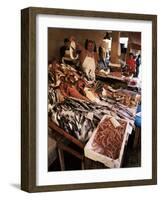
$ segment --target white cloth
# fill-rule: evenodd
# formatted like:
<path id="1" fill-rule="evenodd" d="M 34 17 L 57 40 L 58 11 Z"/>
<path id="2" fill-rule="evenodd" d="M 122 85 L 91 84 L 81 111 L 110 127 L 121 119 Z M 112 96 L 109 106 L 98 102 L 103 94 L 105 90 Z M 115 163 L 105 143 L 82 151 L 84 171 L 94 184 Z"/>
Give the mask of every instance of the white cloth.
<path id="1" fill-rule="evenodd" d="M 75 55 L 73 54 L 76 49 L 76 45 L 75 41 L 71 41 L 70 46 L 70 58 L 74 60 L 74 59 L 78 59 L 78 54 Z"/>
<path id="2" fill-rule="evenodd" d="M 94 57 L 92 57 L 86 56 L 82 65 L 83 70 L 90 81 L 94 81 L 95 79 L 95 72 L 96 66 Z"/>

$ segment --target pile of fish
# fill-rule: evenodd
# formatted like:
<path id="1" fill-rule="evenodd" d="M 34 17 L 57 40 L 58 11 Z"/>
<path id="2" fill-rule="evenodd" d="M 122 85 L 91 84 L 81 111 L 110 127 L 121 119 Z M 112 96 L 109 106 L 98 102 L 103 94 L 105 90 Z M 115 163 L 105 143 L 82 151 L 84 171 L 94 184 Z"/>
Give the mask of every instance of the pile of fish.
<path id="1" fill-rule="evenodd" d="M 113 104 L 113 105 L 106 102 L 98 103 L 87 101 L 80 100 L 72 98 L 67 98 L 62 102 L 54 103 L 55 97 L 51 91 L 49 91 L 49 116 L 51 117 L 52 121 L 56 123 L 56 124 L 67 132 L 83 142 L 86 142 L 90 137 L 96 127 L 101 120 L 104 115 L 109 115 L 113 116 L 118 119 L 121 118 L 125 119 L 130 118 L 128 119 L 133 119 L 132 113 L 125 108 L 120 106 L 121 105 Z"/>
<path id="2" fill-rule="evenodd" d="M 60 82 L 60 77 L 62 76 L 67 77 L 67 73 L 73 73 L 79 79 L 79 73 L 78 75 L 75 69 L 69 66 L 63 66 L 54 73 L 49 72 L 48 77 L 48 112 L 49 116 L 52 120 L 54 122 L 68 133 L 72 135 L 81 141 L 86 142 L 90 137 L 93 132 L 96 128 L 98 124 L 105 115 L 109 115 L 114 117 L 117 119 L 124 119 L 133 122 L 134 118 L 133 114 L 128 107 L 124 105 L 109 98 L 104 99 L 100 97 L 99 101 L 97 102 L 82 100 L 70 97 L 64 97 L 61 93 L 59 86 Z M 103 85 L 101 82 L 96 82 L 96 93 L 100 93 L 102 89 Z"/>

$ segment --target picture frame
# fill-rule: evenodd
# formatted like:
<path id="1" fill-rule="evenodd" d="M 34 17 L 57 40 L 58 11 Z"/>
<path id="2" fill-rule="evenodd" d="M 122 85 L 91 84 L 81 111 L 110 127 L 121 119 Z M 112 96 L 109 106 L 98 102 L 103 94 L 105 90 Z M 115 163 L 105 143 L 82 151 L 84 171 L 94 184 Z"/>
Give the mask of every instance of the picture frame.
<path id="1" fill-rule="evenodd" d="M 42 8 L 30 7 L 21 10 L 21 189 L 28 192 L 39 192 L 54 191 L 67 190 L 90 189 L 102 188 L 117 187 L 123 187 L 145 185 L 153 185 L 157 184 L 157 16 L 153 15 L 128 13 L 90 11 L 47 8 Z M 152 108 L 151 115 L 151 124 L 152 122 L 151 130 L 152 134 L 151 145 L 151 164 L 150 168 L 151 174 L 151 178 L 141 179 L 109 181 L 96 181 L 90 182 L 86 181 L 78 183 L 66 183 L 65 178 L 64 179 L 64 183 L 52 184 L 37 185 L 37 178 L 38 174 L 37 163 L 37 156 L 36 152 L 38 147 L 37 146 L 37 104 L 38 94 L 36 83 L 37 85 L 38 73 L 37 62 L 36 62 L 38 43 L 36 31 L 38 25 L 37 16 L 45 16 L 49 18 L 52 16 L 61 16 L 61 20 L 65 19 L 77 17 L 80 19 L 86 17 L 88 20 L 97 19 L 104 21 L 109 19 L 116 20 L 125 20 L 138 22 L 141 21 L 147 23 L 151 23 L 152 30 L 151 37 L 152 50 L 151 59 L 152 57 L 151 70 L 152 84 L 149 86 L 152 88 L 151 103 Z"/>

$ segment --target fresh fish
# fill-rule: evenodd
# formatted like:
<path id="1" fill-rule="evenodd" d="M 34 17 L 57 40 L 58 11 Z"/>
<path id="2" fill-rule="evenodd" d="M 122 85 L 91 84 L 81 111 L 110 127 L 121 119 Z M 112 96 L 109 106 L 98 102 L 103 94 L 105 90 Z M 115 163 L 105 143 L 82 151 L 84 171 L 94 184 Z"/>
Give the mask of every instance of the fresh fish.
<path id="1" fill-rule="evenodd" d="M 51 91 L 54 91 L 51 89 L 48 95 L 49 97 L 50 113 L 51 117 L 54 122 L 68 133 L 72 135 L 83 142 L 86 142 L 89 138 L 96 127 L 101 120 L 104 115 L 111 115 L 115 117 L 117 119 L 123 118 L 124 119 L 130 120 L 131 123 L 134 119 L 129 110 L 127 111 L 126 107 L 119 105 L 121 104 L 113 103 L 106 103 L 108 102 L 97 103 L 85 101 L 80 100 L 72 98 L 67 98 L 62 102 L 55 102 L 55 94 Z M 91 114 L 89 113 L 92 113 L 92 117 L 87 117 Z"/>

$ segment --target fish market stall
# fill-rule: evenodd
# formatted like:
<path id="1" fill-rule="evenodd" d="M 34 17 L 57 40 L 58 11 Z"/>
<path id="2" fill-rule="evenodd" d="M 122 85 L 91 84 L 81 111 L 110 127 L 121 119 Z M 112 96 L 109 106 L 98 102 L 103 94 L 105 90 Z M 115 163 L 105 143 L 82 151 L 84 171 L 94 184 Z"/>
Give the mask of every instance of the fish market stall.
<path id="1" fill-rule="evenodd" d="M 49 83 L 48 102 L 49 100 L 48 109 L 49 117 L 54 124 L 68 134 L 75 138 L 83 144 L 85 145 L 84 152 L 84 156 L 94 161 L 97 161 L 104 164 L 107 167 L 111 168 L 115 168 L 121 167 L 124 150 L 128 140 L 129 135 L 132 131 L 134 127 L 134 122 L 136 111 L 140 96 L 138 93 L 125 89 L 115 89 L 107 82 L 97 81 L 92 88 L 87 84 L 85 82 L 81 77 L 77 70 L 71 66 L 60 65 L 57 71 L 57 76 L 53 76 L 50 72 L 49 75 Z M 98 144 L 98 140 L 108 148 L 107 141 L 108 136 L 110 141 L 111 151 L 114 149 L 118 152 L 116 157 L 114 154 L 107 149 L 104 150 L 111 153 L 108 154 L 104 153 L 103 147 L 100 148 Z M 66 85 L 65 76 L 75 77 L 76 81 L 72 85 Z M 79 90 L 75 88 L 79 81 L 78 80 L 85 84 L 84 89 L 83 87 L 84 94 L 78 92 Z M 104 133 L 106 133 L 102 138 L 100 137 L 101 133 L 100 128 L 107 118 L 110 118 L 109 122 L 106 122 Z M 121 142 L 119 145 L 119 149 L 115 149 L 117 145 L 115 143 L 121 136 Z M 82 85 L 79 83 L 80 89 Z M 106 139 L 106 143 L 102 142 Z M 116 137 L 112 137 L 113 134 Z M 108 134 L 110 129 L 110 134 Z M 63 80 L 63 83 L 60 81 Z"/>
<path id="2" fill-rule="evenodd" d="M 141 82 L 139 78 L 133 77 L 133 75 L 128 74 L 120 72 L 120 71 L 111 72 L 107 72 L 103 70 L 99 70 L 101 71 L 97 71 L 96 75 L 98 80 L 101 80 L 107 82 L 114 82 L 115 84 L 115 87 L 117 87 L 117 84 L 116 83 L 119 83 L 120 87 L 122 87 L 128 89 L 132 91 L 135 91 L 140 92 L 141 90 Z"/>
<path id="3" fill-rule="evenodd" d="M 94 37 L 98 39 L 96 41 L 89 39 L 89 32 L 85 30 L 64 30 L 59 32 L 53 29 L 49 29 L 49 42 L 48 44 L 50 56 L 48 54 L 48 59 L 49 63 L 48 68 L 48 124 L 51 134 L 56 141 L 56 145 L 58 149 L 57 154 L 61 164 L 61 170 L 65 170 L 65 160 L 63 152 L 67 152 L 81 160 L 81 169 L 101 168 L 100 166 L 107 168 L 119 168 L 124 166 L 124 157 L 126 157 L 127 150 L 133 146 L 133 139 L 136 127 L 135 120 L 138 105 L 141 105 L 141 82 L 138 76 L 138 67 L 135 71 L 136 66 L 136 62 L 134 57 L 131 52 L 126 52 L 132 49 L 125 49 L 121 52 L 119 40 L 120 35 L 129 37 L 130 38 L 138 34 L 131 34 L 131 32 L 114 32 L 115 37 L 117 34 L 117 41 L 112 40 L 113 45 L 109 46 L 106 41 L 101 40 L 102 31 L 94 31 Z M 60 34 L 68 34 L 72 31 L 76 33 L 77 37 L 72 35 L 68 38 L 64 38 L 64 45 L 60 46 L 60 38 L 54 38 Z M 86 160 L 93 162 L 93 168 L 90 165 L 86 166 Z M 60 47 L 60 55 L 58 55 L 57 47 Z M 75 159 L 72 163 L 74 167 Z M 71 157 L 67 160 L 70 162 Z M 111 38 L 113 34 L 111 30 Z M 139 34 L 140 41 L 142 39 Z"/>

